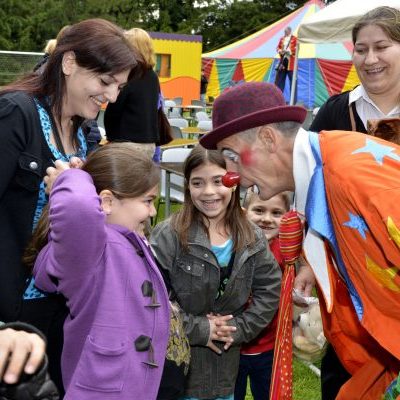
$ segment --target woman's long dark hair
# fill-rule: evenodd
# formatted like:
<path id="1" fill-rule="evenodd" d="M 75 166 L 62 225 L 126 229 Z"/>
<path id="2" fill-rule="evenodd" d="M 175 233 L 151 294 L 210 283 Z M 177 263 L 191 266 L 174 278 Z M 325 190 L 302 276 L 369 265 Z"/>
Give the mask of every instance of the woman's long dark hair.
<path id="1" fill-rule="evenodd" d="M 127 40 L 123 30 L 111 22 L 101 19 L 89 19 L 67 27 L 61 35 L 54 50 L 47 60 L 46 65 L 41 74 L 32 72 L 19 80 L 4 87 L 0 94 L 20 90 L 38 98 L 48 97 L 50 102 L 49 107 L 54 113 L 54 118 L 61 124 L 62 106 L 66 90 L 65 76 L 62 70 L 62 63 L 64 54 L 71 51 L 75 54 L 76 63 L 81 67 L 96 73 L 109 73 L 116 74 L 127 70 L 131 71 L 129 78 L 142 73 L 144 66 L 143 58 Z M 73 143 L 77 145 L 76 133 L 83 120 L 80 116 L 73 116 L 74 134 Z"/>
<path id="2" fill-rule="evenodd" d="M 171 221 L 172 226 L 177 233 L 181 245 L 185 248 L 188 244 L 188 237 L 191 226 L 196 223 L 203 227 L 207 235 L 209 235 L 209 225 L 201 212 L 194 205 L 190 195 L 189 184 L 192 171 L 196 168 L 207 163 L 216 165 L 226 170 L 226 163 L 219 151 L 213 150 L 207 150 L 200 145 L 197 145 L 190 154 L 186 160 L 184 166 L 184 175 L 185 179 L 184 188 L 184 203 L 180 211 L 172 216 Z M 233 193 L 227 208 L 225 216 L 221 228 L 229 232 L 232 237 L 235 251 L 240 250 L 247 246 L 254 244 L 255 240 L 254 230 L 247 218 L 240 204 L 240 191 L 238 187 Z"/>

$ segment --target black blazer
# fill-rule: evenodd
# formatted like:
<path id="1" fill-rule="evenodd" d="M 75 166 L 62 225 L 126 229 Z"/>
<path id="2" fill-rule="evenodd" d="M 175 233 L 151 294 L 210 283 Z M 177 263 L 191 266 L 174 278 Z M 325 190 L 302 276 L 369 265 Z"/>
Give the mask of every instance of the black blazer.
<path id="1" fill-rule="evenodd" d="M 31 235 L 35 210 L 37 204 L 39 188 L 48 166 L 52 165 L 52 154 L 45 140 L 41 127 L 37 110 L 33 100 L 23 92 L 13 92 L 0 96 L 0 240 L 0 319 L 6 322 L 18 319 L 20 310 L 25 283 L 30 274 L 26 267 L 22 265 L 21 258 L 25 247 Z"/>
<path id="2" fill-rule="evenodd" d="M 318 132 L 322 130 L 345 130 L 352 131 L 349 109 L 349 92 L 348 91 L 330 97 L 321 107 L 311 125 L 309 131 Z M 366 130 L 356 110 L 355 103 L 352 103 L 352 107 L 357 131 L 359 132 L 366 133 Z"/>
<path id="3" fill-rule="evenodd" d="M 115 103 L 111 103 L 107 106 L 104 117 L 104 124 L 108 141 L 128 141 L 140 143 L 159 143 L 158 114 L 158 102 L 160 89 L 158 77 L 152 69 L 149 69 L 142 78 L 130 81 L 120 93 Z"/>

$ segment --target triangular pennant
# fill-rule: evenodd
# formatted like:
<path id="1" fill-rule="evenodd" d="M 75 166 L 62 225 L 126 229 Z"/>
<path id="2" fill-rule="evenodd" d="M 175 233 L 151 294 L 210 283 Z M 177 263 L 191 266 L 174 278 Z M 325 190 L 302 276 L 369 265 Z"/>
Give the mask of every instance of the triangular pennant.
<path id="1" fill-rule="evenodd" d="M 334 61 L 319 59 L 317 59 L 320 69 L 323 78 L 327 88 L 330 97 L 331 95 L 341 93 L 350 70 L 352 66 L 352 61 Z"/>
<path id="2" fill-rule="evenodd" d="M 233 59 L 216 59 L 216 63 L 218 72 L 219 87 L 221 93 L 227 88 L 231 87 L 235 85 L 235 83 L 232 79 L 234 73 L 236 69 L 237 64 L 239 60 Z"/>
<path id="3" fill-rule="evenodd" d="M 245 81 L 250 82 L 262 82 L 273 61 L 273 58 L 263 59 L 248 59 L 242 60 L 242 65 L 244 76 Z"/>
<path id="4" fill-rule="evenodd" d="M 320 107 L 325 102 L 328 97 L 329 99 L 329 94 L 324 80 L 321 73 L 320 67 L 318 63 L 316 63 L 315 66 L 315 80 L 314 84 L 315 88 L 315 92 L 314 107 Z"/>
<path id="5" fill-rule="evenodd" d="M 353 88 L 359 84 L 360 84 L 360 81 L 357 73 L 355 69 L 354 65 L 353 65 L 350 70 L 345 82 L 344 87 L 343 85 L 342 91 L 352 90 Z"/>
<path id="6" fill-rule="evenodd" d="M 237 83 L 244 80 L 244 75 L 242 66 L 242 62 L 240 59 L 238 63 L 237 63 L 235 71 L 231 79 L 233 82 Z"/>
<path id="7" fill-rule="evenodd" d="M 207 90 L 207 96 L 217 97 L 220 93 L 220 85 L 219 81 L 218 70 L 216 62 L 215 61 L 217 60 L 212 60 L 213 62 L 209 64 L 208 65 L 209 70 L 209 74 Z M 210 60 L 212 59 L 207 59 Z"/>

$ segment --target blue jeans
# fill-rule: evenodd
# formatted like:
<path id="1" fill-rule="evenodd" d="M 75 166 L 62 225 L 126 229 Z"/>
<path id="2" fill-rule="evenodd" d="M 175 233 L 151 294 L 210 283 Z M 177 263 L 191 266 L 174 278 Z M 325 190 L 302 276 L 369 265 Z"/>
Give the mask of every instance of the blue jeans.
<path id="1" fill-rule="evenodd" d="M 250 387 L 254 400 L 268 400 L 270 387 L 273 359 L 273 350 L 255 355 L 241 355 L 238 374 L 235 387 L 234 400 L 244 400 L 246 396 L 247 383 L 247 379 L 250 378 Z"/>

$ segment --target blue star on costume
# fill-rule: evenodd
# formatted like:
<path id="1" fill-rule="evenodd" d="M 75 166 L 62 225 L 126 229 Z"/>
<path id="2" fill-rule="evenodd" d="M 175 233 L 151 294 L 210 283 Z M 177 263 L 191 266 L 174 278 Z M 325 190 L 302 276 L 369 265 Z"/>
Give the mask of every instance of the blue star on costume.
<path id="1" fill-rule="evenodd" d="M 353 214 L 349 211 L 349 221 L 343 223 L 343 225 L 357 230 L 364 240 L 366 239 L 366 231 L 368 231 L 368 227 L 365 222 L 365 221 L 361 216 Z"/>
<path id="2" fill-rule="evenodd" d="M 366 139 L 366 145 L 363 147 L 356 150 L 352 152 L 352 154 L 365 153 L 371 153 L 377 163 L 383 166 L 383 159 L 385 156 L 393 159 L 400 162 L 400 156 L 392 152 L 397 148 L 389 146 L 386 146 L 375 141 L 370 139 Z"/>

